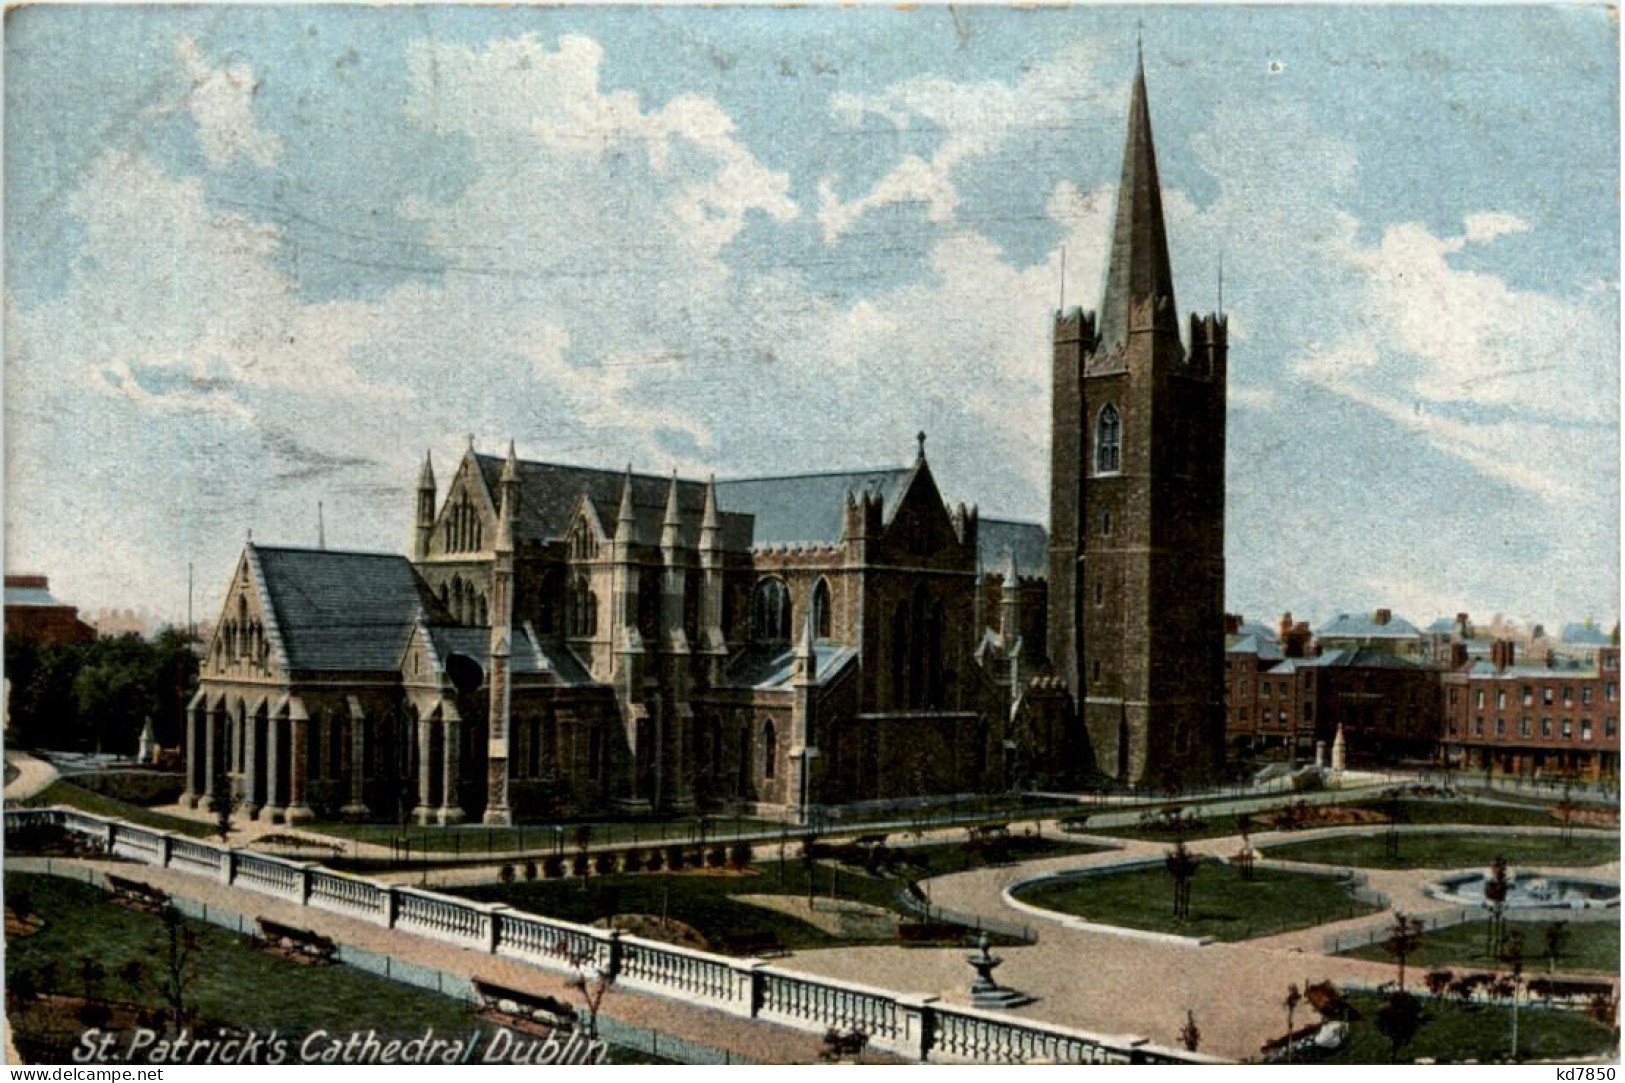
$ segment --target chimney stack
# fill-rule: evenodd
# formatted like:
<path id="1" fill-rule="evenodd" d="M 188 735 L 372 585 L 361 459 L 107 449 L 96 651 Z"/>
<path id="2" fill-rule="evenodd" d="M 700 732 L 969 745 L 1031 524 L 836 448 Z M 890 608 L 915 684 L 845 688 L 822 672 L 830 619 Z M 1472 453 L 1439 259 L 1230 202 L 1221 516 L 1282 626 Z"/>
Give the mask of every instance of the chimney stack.
<path id="1" fill-rule="evenodd" d="M 1239 633 L 1243 620 L 1242 615 L 1226 613 L 1224 616 L 1224 631 L 1225 635 L 1234 635 Z"/>
<path id="2" fill-rule="evenodd" d="M 1392 615 L 1391 610 L 1387 608 L 1379 608 L 1376 612 L 1374 618 L 1375 623 L 1380 626 L 1386 626 L 1390 623 Z"/>

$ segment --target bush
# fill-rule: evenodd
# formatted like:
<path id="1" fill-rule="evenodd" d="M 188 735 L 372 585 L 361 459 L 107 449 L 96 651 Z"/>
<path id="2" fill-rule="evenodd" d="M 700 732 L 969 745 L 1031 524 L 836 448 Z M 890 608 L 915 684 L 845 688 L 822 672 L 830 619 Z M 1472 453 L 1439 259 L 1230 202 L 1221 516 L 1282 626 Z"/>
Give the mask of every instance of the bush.
<path id="1" fill-rule="evenodd" d="M 642 870 L 644 863 L 644 855 L 639 849 L 632 849 L 625 852 L 623 856 L 623 871 L 630 873 L 638 872 Z"/>
<path id="2" fill-rule="evenodd" d="M 735 870 L 743 870 L 751 865 L 754 855 L 750 842 L 740 839 L 732 844 L 729 855 L 729 863 Z"/>
<path id="3" fill-rule="evenodd" d="M 523 869 L 523 873 L 525 881 L 533 881 L 537 879 L 538 873 L 536 862 L 533 860 L 526 860 Z"/>
<path id="4" fill-rule="evenodd" d="M 144 771 L 113 771 L 73 776 L 73 783 L 94 793 L 128 803 L 143 806 L 171 805 L 179 800 L 185 788 L 184 776 L 179 773 Z"/>
<path id="5" fill-rule="evenodd" d="M 706 854 L 706 864 L 711 868 L 723 868 L 727 861 L 727 855 L 726 848 L 721 845 L 715 845 Z"/>
<path id="6" fill-rule="evenodd" d="M 660 848 L 652 848 L 649 852 L 645 863 L 648 870 L 652 872 L 657 872 L 661 871 L 665 864 L 665 854 Z"/>
<path id="7" fill-rule="evenodd" d="M 544 858 L 543 863 L 543 871 L 545 876 L 550 879 L 562 878 L 565 873 L 565 866 L 564 859 L 559 855 L 551 855 Z"/>
<path id="8" fill-rule="evenodd" d="M 512 884 L 516 878 L 516 871 L 514 865 L 510 863 L 501 866 L 499 876 L 502 883 L 507 884 Z"/>
<path id="9" fill-rule="evenodd" d="M 587 853 L 582 852 L 574 855 L 571 864 L 572 875 L 580 877 L 584 877 L 588 875 L 590 868 L 590 859 Z"/>
<path id="10" fill-rule="evenodd" d="M 681 871 L 685 865 L 685 855 L 683 847 L 679 844 L 670 844 L 665 849 L 665 863 L 674 872 Z"/>
<path id="11" fill-rule="evenodd" d="M 595 855 L 594 868 L 599 875 L 612 875 L 617 869 L 617 855 L 609 851 L 602 851 Z"/>

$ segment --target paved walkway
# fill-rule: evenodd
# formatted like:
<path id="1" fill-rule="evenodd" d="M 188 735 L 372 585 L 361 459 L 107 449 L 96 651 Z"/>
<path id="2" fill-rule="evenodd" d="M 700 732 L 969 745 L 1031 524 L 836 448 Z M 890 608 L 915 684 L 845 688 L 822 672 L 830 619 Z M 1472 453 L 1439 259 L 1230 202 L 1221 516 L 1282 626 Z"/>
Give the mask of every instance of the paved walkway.
<path id="1" fill-rule="evenodd" d="M 53 765 L 26 752 L 6 750 L 4 760 L 19 772 L 18 776 L 4 786 L 4 798 L 13 801 L 25 800 L 44 790 L 58 777 L 58 771 Z"/>
<path id="2" fill-rule="evenodd" d="M 464 948 L 319 909 L 311 908 L 213 881 L 194 874 L 127 863 L 56 860 L 52 867 L 74 865 L 94 867 L 157 887 L 170 894 L 257 918 L 262 916 L 325 935 L 344 944 L 466 977 L 477 977 L 532 993 L 546 995 L 574 1004 L 580 995 L 566 985 L 565 975 L 510 959 Z M 816 1063 L 823 1048 L 822 1036 L 703 1008 L 688 1002 L 612 988 L 601 1005 L 600 1016 L 732 1053 L 760 1063 Z M 44 871 L 44 859 L 10 859 L 4 864 L 7 871 Z M 877 1063 L 897 1060 L 887 1054 L 868 1052 L 863 1060 Z"/>
<path id="3" fill-rule="evenodd" d="M 1237 1059 L 1255 1058 L 1264 1042 L 1285 1032 L 1284 999 L 1288 985 L 1327 981 L 1376 985 L 1394 979 L 1394 965 L 1320 954 L 1327 933 L 1390 925 L 1392 911 L 1239 943 L 1185 944 L 1074 928 L 1011 908 L 1002 896 L 1007 887 L 1038 872 L 1115 864 L 1132 858 L 1162 858 L 1167 843 L 1134 841 L 1113 852 L 1051 859 L 948 875 L 930 881 L 932 902 L 966 913 L 1037 925 L 1038 945 L 998 949 L 1005 961 L 996 979 L 1039 999 L 1014 1014 L 1106 1033 L 1136 1033 L 1175 1047 L 1188 1010 L 1193 1011 L 1202 1035 L 1201 1052 Z M 968 1005 L 969 971 L 960 951 L 883 947 L 801 951 L 785 965 L 807 972 L 941 997 L 947 1001 Z M 1440 875 L 1441 870 L 1366 870 L 1373 888 L 1388 893 L 1394 906 L 1410 914 L 1458 909 L 1422 894 L 1420 885 Z M 1240 836 L 1189 843 L 1194 852 L 1228 857 L 1241 848 Z M 1618 881 L 1619 863 L 1586 869 L 1583 874 Z M 1272 835 L 1254 834 L 1253 843 L 1267 841 Z"/>

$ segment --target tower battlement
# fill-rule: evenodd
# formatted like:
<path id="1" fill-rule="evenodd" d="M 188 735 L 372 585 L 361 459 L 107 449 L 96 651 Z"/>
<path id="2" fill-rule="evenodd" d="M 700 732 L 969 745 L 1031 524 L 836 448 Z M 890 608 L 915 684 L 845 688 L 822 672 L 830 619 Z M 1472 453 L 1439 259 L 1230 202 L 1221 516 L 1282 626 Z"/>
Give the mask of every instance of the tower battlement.
<path id="1" fill-rule="evenodd" d="M 1086 311 L 1079 307 L 1074 307 L 1069 310 L 1055 312 L 1053 338 L 1056 343 L 1083 343 L 1087 349 L 1096 341 L 1096 312 Z"/>

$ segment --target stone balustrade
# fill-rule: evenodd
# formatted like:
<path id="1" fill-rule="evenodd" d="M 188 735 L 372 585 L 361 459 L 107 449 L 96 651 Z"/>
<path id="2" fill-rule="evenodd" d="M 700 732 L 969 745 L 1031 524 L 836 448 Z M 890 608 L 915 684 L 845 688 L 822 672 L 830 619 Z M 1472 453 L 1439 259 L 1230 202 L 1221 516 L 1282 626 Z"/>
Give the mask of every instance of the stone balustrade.
<path id="1" fill-rule="evenodd" d="M 341 913 L 365 917 L 383 924 L 389 923 L 383 904 L 386 893 L 382 887 L 368 880 L 323 869 L 310 871 L 307 899 L 308 905 Z"/>
<path id="2" fill-rule="evenodd" d="M 488 910 L 464 900 L 410 887 L 396 887 L 395 892 L 397 901 L 393 924 L 397 928 L 415 932 L 431 938 L 463 944 L 486 944 L 491 936 L 491 915 Z"/>
<path id="3" fill-rule="evenodd" d="M 96 840 L 113 853 L 140 862 L 208 876 L 237 887 L 558 970 L 595 966 L 629 988 L 809 1031 L 862 1031 L 876 1048 L 921 1060 L 1019 1063 L 1041 1061 L 1068 1063 L 1217 1063 L 1216 1058 L 1153 1045 L 1138 1037 L 1097 1035 L 1041 1021 L 1016 1018 L 823 977 L 798 974 L 754 960 L 730 958 L 410 887 L 386 884 L 310 865 L 181 837 L 64 808 L 4 810 L 6 832 L 52 823 Z"/>

